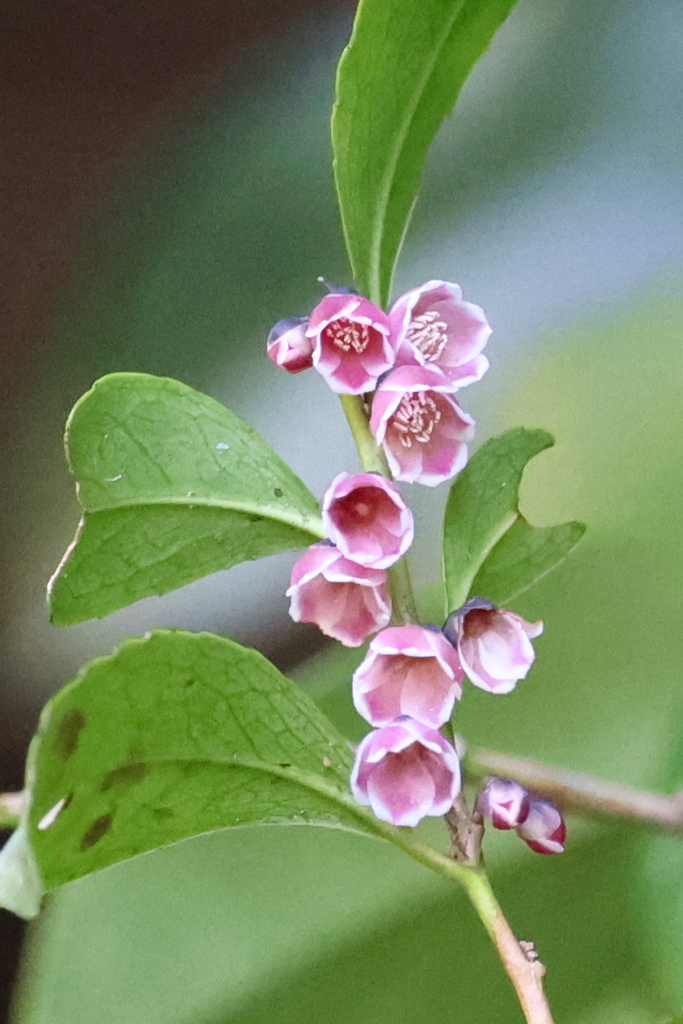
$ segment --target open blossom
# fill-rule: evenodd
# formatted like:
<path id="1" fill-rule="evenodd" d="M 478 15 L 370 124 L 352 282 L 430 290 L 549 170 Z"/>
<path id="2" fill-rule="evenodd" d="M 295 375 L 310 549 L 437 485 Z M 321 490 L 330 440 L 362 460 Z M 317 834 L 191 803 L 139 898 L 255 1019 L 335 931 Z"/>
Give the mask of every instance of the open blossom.
<path id="1" fill-rule="evenodd" d="M 368 655 L 353 675 L 353 698 L 357 711 L 374 726 L 386 726 L 399 716 L 406 715 L 428 727 L 437 728 L 449 719 L 455 702 L 462 694 L 463 673 L 457 653 L 441 632 L 417 625 L 406 625 L 384 629 L 371 641 Z"/>
<path id="2" fill-rule="evenodd" d="M 451 808 L 461 786 L 461 775 L 458 757 L 452 746 L 439 732 L 408 717 L 403 717 L 384 727 L 369 734 L 359 745 L 351 777 L 351 786 L 354 797 L 361 804 L 370 806 L 379 819 L 398 826 L 416 826 L 424 816 L 442 816 Z"/>
<path id="3" fill-rule="evenodd" d="M 377 442 L 382 445 L 394 477 L 399 480 L 433 486 L 456 475 L 467 463 L 467 443 L 473 436 L 474 420 L 461 409 L 454 396 L 455 387 L 435 366 L 402 366 L 391 371 L 379 384 L 373 399 L 370 426 Z"/>
<path id="4" fill-rule="evenodd" d="M 566 838 L 566 827 L 563 816 L 557 807 L 550 801 L 536 798 L 532 798 L 528 814 L 524 822 L 517 827 L 517 833 L 533 851 L 544 854 L 553 854 L 563 852 Z"/>
<path id="5" fill-rule="evenodd" d="M 480 379 L 488 368 L 488 360 L 481 354 L 491 334 L 491 329 L 481 308 L 463 299 L 461 288 L 456 284 L 439 280 L 432 280 L 400 297 L 389 312 L 389 320 L 392 332 L 399 342 L 397 365 L 412 364 L 437 366 L 459 388 Z"/>
<path id="6" fill-rule="evenodd" d="M 530 640 L 542 634 L 543 622 L 530 623 L 511 611 L 495 607 L 491 602 L 481 598 L 473 598 L 450 616 L 444 628 L 444 634 L 457 648 L 464 671 L 473 684 L 492 693 L 503 694 L 511 692 L 518 681 L 525 678 L 535 658 L 535 653 Z"/>
<path id="7" fill-rule="evenodd" d="M 313 346 L 312 341 L 307 335 L 308 318 L 288 318 L 280 321 L 274 325 L 269 334 L 267 341 L 267 353 L 269 357 L 275 364 L 291 373 L 297 373 L 312 366 L 312 360 Z"/>
<path id="8" fill-rule="evenodd" d="M 413 516 L 395 485 L 381 475 L 374 473 L 351 475 L 342 472 L 335 478 L 325 494 L 322 503 L 322 518 L 327 535 L 346 557 L 362 565 L 385 569 L 398 560 L 410 547 L 414 534 Z"/>
<path id="9" fill-rule="evenodd" d="M 367 637 L 387 625 L 391 616 L 391 604 L 385 570 L 364 567 L 345 558 L 337 548 L 330 544 L 323 542 L 311 546 L 297 561 L 292 569 L 291 585 L 286 594 L 291 598 L 290 614 L 294 621 L 316 623 L 323 633 L 350 647 L 360 646 Z"/>
<path id="10" fill-rule="evenodd" d="M 396 342 L 391 338 L 388 317 L 380 308 L 361 296 L 354 294 L 333 293 L 326 296 L 311 313 L 307 334 L 313 344 L 313 365 L 324 377 L 333 391 L 343 394 L 359 394 L 374 389 L 378 377 L 395 365 Z"/>
<path id="11" fill-rule="evenodd" d="M 477 805 L 480 812 L 484 817 L 490 818 L 494 827 L 501 830 L 515 829 L 527 819 L 530 807 L 530 799 L 528 791 L 520 784 L 513 780 L 496 777 L 488 779 L 487 784 L 478 799 Z"/>

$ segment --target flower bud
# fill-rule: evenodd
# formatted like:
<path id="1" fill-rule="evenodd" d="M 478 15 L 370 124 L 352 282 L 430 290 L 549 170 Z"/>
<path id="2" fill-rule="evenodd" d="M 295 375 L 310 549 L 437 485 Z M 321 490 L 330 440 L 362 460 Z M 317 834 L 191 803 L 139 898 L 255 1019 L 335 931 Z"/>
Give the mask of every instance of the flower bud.
<path id="1" fill-rule="evenodd" d="M 524 822 L 517 827 L 517 833 L 533 851 L 544 854 L 563 853 L 566 836 L 566 827 L 562 814 L 552 802 L 532 797 L 528 814 Z"/>
<path id="2" fill-rule="evenodd" d="M 456 284 L 434 279 L 419 288 L 411 290 L 397 300 L 388 315 L 392 333 L 399 341 L 396 365 L 430 365 L 438 367 L 458 388 L 480 379 L 488 368 L 488 360 L 481 353 L 491 333 L 491 329 L 481 308 L 463 300 L 461 288 Z"/>
<path id="3" fill-rule="evenodd" d="M 322 518 L 327 535 L 345 556 L 359 564 L 376 568 L 386 568 L 394 563 L 406 552 L 413 540 L 414 530 L 413 516 L 395 485 L 378 473 L 366 473 L 353 476 L 342 472 L 335 478 L 325 494 L 322 503 Z"/>
<path id="4" fill-rule="evenodd" d="M 271 329 L 267 341 L 267 353 L 269 357 L 275 364 L 291 373 L 297 373 L 312 366 L 312 354 L 313 348 L 312 341 L 306 334 L 308 318 L 291 318 L 281 320 Z"/>
<path id="5" fill-rule="evenodd" d="M 391 337 L 387 315 L 381 309 L 357 294 L 336 292 L 326 296 L 311 313 L 307 334 L 313 345 L 313 364 L 334 392 L 345 394 L 360 394 L 373 389 L 379 376 L 391 368 L 395 363 L 396 344 Z"/>
<path id="6" fill-rule="evenodd" d="M 464 671 L 473 684 L 489 692 L 503 694 L 511 692 L 518 681 L 525 678 L 535 658 L 535 653 L 530 640 L 543 632 L 543 622 L 529 623 L 520 616 L 507 610 L 496 608 L 491 602 L 481 598 L 473 598 L 449 617 L 444 628 L 444 634 L 457 648 Z"/>
<path id="7" fill-rule="evenodd" d="M 327 635 L 350 647 L 360 646 L 367 637 L 387 625 L 391 616 L 391 605 L 386 571 L 361 566 L 345 558 L 337 548 L 327 542 L 311 545 L 292 568 L 291 583 L 286 595 L 291 598 L 290 615 L 296 622 L 313 622 Z"/>
<path id="8" fill-rule="evenodd" d="M 507 830 L 515 828 L 526 821 L 530 806 L 530 798 L 527 790 L 516 781 L 495 777 L 491 777 L 478 799 L 477 805 L 480 812 L 485 818 L 490 818 L 494 827 L 501 830 Z"/>
<path id="9" fill-rule="evenodd" d="M 356 710 L 374 726 L 385 726 L 400 716 L 408 716 L 427 727 L 438 728 L 450 718 L 455 701 L 461 697 L 463 673 L 457 653 L 439 631 L 416 625 L 407 625 L 384 629 L 371 641 L 368 654 L 353 676 L 353 697 Z"/>
<path id="10" fill-rule="evenodd" d="M 379 819 L 397 826 L 416 826 L 424 816 L 442 816 L 451 808 L 461 786 L 460 764 L 455 750 L 440 733 L 408 717 L 403 717 L 365 737 L 358 748 L 351 778 L 351 788 L 356 801 L 370 807 Z"/>
<path id="11" fill-rule="evenodd" d="M 434 486 L 456 475 L 467 463 L 467 443 L 473 436 L 474 420 L 461 409 L 454 396 L 455 387 L 435 366 L 402 366 L 391 371 L 379 384 L 373 399 L 370 425 L 376 440 L 383 447 L 394 479 Z"/>

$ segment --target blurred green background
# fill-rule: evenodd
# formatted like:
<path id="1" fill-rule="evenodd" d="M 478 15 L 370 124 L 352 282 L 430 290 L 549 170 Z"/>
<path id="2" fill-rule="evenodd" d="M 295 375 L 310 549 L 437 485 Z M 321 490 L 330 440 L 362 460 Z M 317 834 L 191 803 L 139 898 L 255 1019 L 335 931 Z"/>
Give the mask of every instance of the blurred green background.
<path id="1" fill-rule="evenodd" d="M 681 580 L 683 576 L 683 91 L 683 8 L 670 0 L 521 0 L 437 140 L 398 275 L 397 291 L 436 276 L 458 281 L 492 319 L 491 373 L 461 397 L 479 423 L 477 442 L 511 425 L 545 426 L 556 434 L 557 446 L 530 465 L 523 487 L 523 510 L 539 525 L 576 517 L 589 523 L 589 534 L 571 560 L 517 601 L 516 611 L 547 622 L 533 673 L 511 696 L 495 699 L 470 688 L 458 712 L 458 727 L 468 740 L 644 786 L 670 788 L 683 784 Z M 77 512 L 60 451 L 61 428 L 70 406 L 95 377 L 116 368 L 167 374 L 209 391 L 255 425 L 319 494 L 336 471 L 356 464 L 337 404 L 316 374 L 280 375 L 263 356 L 263 340 L 273 320 L 306 312 L 317 299 L 316 275 L 347 281 L 334 201 L 327 127 L 335 63 L 351 26 L 352 4 L 278 10 L 250 38 L 235 67 L 215 49 L 210 69 L 159 116 L 122 162 L 106 200 L 84 195 L 78 248 L 40 317 L 41 338 L 3 402 L 1 656 L 2 714 L 21 737 L 42 703 L 85 659 L 154 624 L 209 628 L 259 647 L 298 675 L 352 739 L 363 731 L 349 704 L 349 676 L 360 655 L 320 648 L 316 631 L 289 624 L 284 596 L 291 556 L 243 566 L 94 623 L 57 631 L 48 625 L 43 588 L 73 532 Z M 13 1024 L 287 1024 L 310 1019 L 325 1024 L 411 1024 L 434 1019 L 474 1024 L 513 1024 L 521 1015 L 482 929 L 459 894 L 397 852 L 359 838 L 304 829 L 261 828 L 193 840 L 83 880 L 57 893 L 28 935 L 12 1018 Z M 519 937 L 534 940 L 548 969 L 548 989 L 558 1024 L 658 1024 L 683 1009 L 683 844 L 639 829 L 571 824 L 568 851 L 559 858 L 536 857 L 511 836 L 492 837 L 492 877 Z M 439 571 L 435 539 L 446 490 L 406 489 L 421 521 L 412 564 L 424 587 Z M 305 642 L 313 657 L 297 668 Z"/>

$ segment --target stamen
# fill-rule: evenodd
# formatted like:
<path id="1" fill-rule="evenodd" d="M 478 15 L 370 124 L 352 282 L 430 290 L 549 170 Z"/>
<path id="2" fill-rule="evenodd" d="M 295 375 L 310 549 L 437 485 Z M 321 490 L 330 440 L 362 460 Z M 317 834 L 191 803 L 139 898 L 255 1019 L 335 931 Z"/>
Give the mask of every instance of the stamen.
<path id="1" fill-rule="evenodd" d="M 438 312 L 431 310 L 416 317 L 411 321 L 406 334 L 407 339 L 420 350 L 428 361 L 435 361 L 441 356 L 448 340 L 447 332 L 448 328 L 447 324 L 439 318 Z"/>
<path id="2" fill-rule="evenodd" d="M 324 333 L 333 344 L 345 352 L 353 351 L 361 354 L 368 346 L 370 339 L 369 325 L 356 323 L 346 318 L 340 318 L 333 321 L 325 328 Z"/>
<path id="3" fill-rule="evenodd" d="M 416 394 L 408 394 L 404 395 L 398 408 L 392 419 L 392 426 L 399 434 L 400 443 L 407 448 L 411 448 L 414 441 L 421 443 L 429 442 L 436 426 L 440 420 L 442 415 L 434 399 L 423 392 Z"/>

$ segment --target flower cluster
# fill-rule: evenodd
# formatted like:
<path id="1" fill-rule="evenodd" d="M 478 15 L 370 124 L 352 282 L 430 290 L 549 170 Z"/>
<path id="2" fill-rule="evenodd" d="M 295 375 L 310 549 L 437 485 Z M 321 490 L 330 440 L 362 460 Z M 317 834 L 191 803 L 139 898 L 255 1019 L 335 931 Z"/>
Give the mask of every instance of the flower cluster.
<path id="1" fill-rule="evenodd" d="M 477 807 L 484 818 L 489 819 L 496 829 L 507 830 L 514 829 L 533 851 L 544 854 L 563 853 L 566 836 L 566 827 L 562 814 L 552 802 L 532 796 L 520 783 L 509 779 L 490 777 L 479 797 Z"/>
<path id="2" fill-rule="evenodd" d="M 271 331 L 267 343 L 268 354 L 274 363 L 294 374 L 313 366 L 338 394 L 363 395 L 373 391 L 370 426 L 378 445 L 382 446 L 395 480 L 434 486 L 456 475 L 467 462 L 467 446 L 473 435 L 474 420 L 462 410 L 455 396 L 459 389 L 482 378 L 489 365 L 482 351 L 492 331 L 481 308 L 464 300 L 459 285 L 435 279 L 401 296 L 387 314 L 364 297 L 342 290 L 329 293 L 306 318 L 281 320 Z"/>
<path id="3" fill-rule="evenodd" d="M 395 483 L 378 473 L 340 474 L 333 480 L 322 499 L 321 510 L 326 539 L 311 546 L 294 564 L 289 591 L 291 616 L 295 621 L 316 623 L 323 633 L 354 648 L 373 635 L 367 654 L 353 676 L 352 693 L 356 710 L 373 728 L 358 747 L 350 783 L 353 795 L 380 819 L 397 826 L 415 827 L 423 817 L 447 814 L 461 790 L 461 773 L 457 751 L 439 730 L 449 722 L 456 702 L 462 698 L 465 676 L 476 686 L 495 694 L 509 693 L 527 674 L 535 658 L 531 642 L 544 628 L 478 597 L 452 613 L 443 628 L 415 624 L 390 626 L 392 608 L 387 570 L 407 552 L 414 538 L 413 517 Z M 367 423 L 396 480 L 434 485 L 455 475 L 464 467 L 474 424 L 455 399 L 458 389 L 481 378 L 489 365 L 482 352 L 491 331 L 480 308 L 464 301 L 459 286 L 441 281 L 431 281 L 399 298 L 387 315 L 363 297 L 347 291 L 332 292 L 319 303 L 309 317 L 279 322 L 268 337 L 268 354 L 276 364 L 294 373 L 314 366 L 337 394 L 372 395 Z M 534 849 L 560 843 L 558 826 L 544 802 L 513 794 L 510 806 L 490 788 L 488 805 L 479 807 L 499 827 L 514 827 Z"/>

